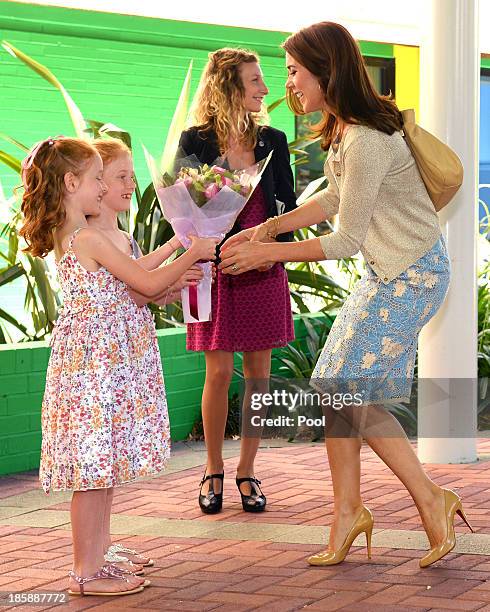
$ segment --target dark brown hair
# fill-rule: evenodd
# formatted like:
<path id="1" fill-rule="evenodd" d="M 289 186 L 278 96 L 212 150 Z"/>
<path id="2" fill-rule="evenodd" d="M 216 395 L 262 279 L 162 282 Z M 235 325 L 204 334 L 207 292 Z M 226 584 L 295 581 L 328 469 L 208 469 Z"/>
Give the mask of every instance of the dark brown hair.
<path id="1" fill-rule="evenodd" d="M 378 94 L 370 78 L 358 45 L 346 28 L 334 22 L 321 22 L 302 29 L 288 37 L 281 47 L 317 78 L 327 106 L 332 112 L 322 111 L 323 119 L 312 127 L 314 137 L 321 136 L 321 145 L 324 150 L 328 149 L 337 128 L 337 118 L 345 122 L 368 126 L 386 133 L 391 134 L 402 128 L 401 114 L 391 97 Z M 300 102 L 288 88 L 287 95 L 288 105 L 295 114 L 304 114 Z"/>
<path id="2" fill-rule="evenodd" d="M 85 141 L 75 138 L 59 137 L 54 139 L 48 139 L 39 143 L 32 148 L 22 165 L 22 175 L 24 190 L 21 206 L 24 222 L 19 232 L 26 240 L 27 246 L 24 250 L 35 256 L 45 257 L 54 247 L 54 240 L 53 231 L 62 224 L 65 219 L 65 211 L 63 200 L 65 193 L 64 177 L 66 173 L 72 172 L 76 175 L 81 175 L 92 158 L 98 154 L 95 148 Z"/>

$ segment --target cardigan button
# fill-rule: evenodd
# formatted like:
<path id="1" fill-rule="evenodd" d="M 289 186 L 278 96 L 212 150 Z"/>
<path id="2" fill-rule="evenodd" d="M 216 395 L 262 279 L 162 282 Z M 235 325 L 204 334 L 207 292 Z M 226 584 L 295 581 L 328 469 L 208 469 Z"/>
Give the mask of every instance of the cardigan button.
<path id="1" fill-rule="evenodd" d="M 385 276 L 384 281 L 388 281 L 389 280 L 387 276 L 386 278 Z"/>
<path id="2" fill-rule="evenodd" d="M 265 144 L 261 139 L 258 144 L 260 147 L 264 147 L 265 145 Z"/>
<path id="3" fill-rule="evenodd" d="M 370 263 L 369 261 L 370 265 L 375 265 L 375 261 L 370 261 Z"/>
<path id="4" fill-rule="evenodd" d="M 341 176 L 341 172 L 336 172 L 336 176 L 339 177 Z"/>

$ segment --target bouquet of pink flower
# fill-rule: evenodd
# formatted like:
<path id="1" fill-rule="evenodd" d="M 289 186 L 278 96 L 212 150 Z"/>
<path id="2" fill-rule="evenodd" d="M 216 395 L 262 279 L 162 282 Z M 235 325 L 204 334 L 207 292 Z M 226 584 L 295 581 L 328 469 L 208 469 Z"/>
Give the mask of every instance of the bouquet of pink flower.
<path id="1" fill-rule="evenodd" d="M 145 150 L 157 196 L 164 215 L 182 244 L 187 249 L 190 245 L 190 235 L 223 239 L 233 226 L 237 217 L 251 196 L 272 156 L 272 151 L 267 158 L 244 170 L 228 170 L 224 168 L 222 158 L 211 165 L 201 164 L 195 155 L 178 160 L 174 164 L 175 174 L 159 172 L 153 159 Z M 211 320 L 211 298 L 212 264 L 207 262 L 200 264 L 204 273 L 204 277 L 197 286 L 183 288 L 182 293 L 182 303 L 185 323 L 190 323 Z"/>
<path id="2" fill-rule="evenodd" d="M 197 206 L 201 207 L 218 194 L 223 187 L 228 187 L 233 191 L 247 197 L 253 187 L 240 179 L 242 175 L 215 165 L 210 166 L 205 164 L 197 168 L 193 167 L 182 167 L 178 172 L 174 183 L 184 183 L 188 190 L 190 195 Z"/>

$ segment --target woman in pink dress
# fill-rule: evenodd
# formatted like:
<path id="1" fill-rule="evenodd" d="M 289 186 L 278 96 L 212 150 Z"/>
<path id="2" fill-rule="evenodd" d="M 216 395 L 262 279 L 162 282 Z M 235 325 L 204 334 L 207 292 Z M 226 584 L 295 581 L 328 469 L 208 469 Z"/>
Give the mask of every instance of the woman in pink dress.
<path id="1" fill-rule="evenodd" d="M 286 270 L 282 264 L 273 264 L 233 277 L 218 272 L 212 291 L 212 321 L 187 325 L 187 349 L 205 352 L 206 376 L 202 399 L 202 412 L 207 454 L 207 464 L 201 485 L 199 503 L 203 513 L 214 514 L 222 509 L 223 463 L 222 450 L 228 407 L 228 392 L 233 372 L 234 352 L 243 352 L 243 371 L 246 383 L 244 410 L 248 407 L 247 399 L 252 387 L 268 385 L 272 348 L 284 346 L 295 337 Z M 224 154 L 231 169 L 246 168 L 265 158 L 273 150 L 273 156 L 255 192 L 239 216 L 235 225 L 228 236 L 297 207 L 286 137 L 282 131 L 259 125 L 266 117 L 263 101 L 268 92 L 256 55 L 245 50 L 225 48 L 211 53 L 203 74 L 194 110 L 195 125 L 182 134 L 180 144 L 186 156 L 195 154 L 202 163 L 211 163 Z M 236 481 L 245 511 L 260 512 L 266 508 L 266 499 L 254 474 L 254 462 L 260 441 L 259 432 L 242 432 L 241 449 Z M 281 241 L 293 240 L 292 232 L 276 237 Z"/>

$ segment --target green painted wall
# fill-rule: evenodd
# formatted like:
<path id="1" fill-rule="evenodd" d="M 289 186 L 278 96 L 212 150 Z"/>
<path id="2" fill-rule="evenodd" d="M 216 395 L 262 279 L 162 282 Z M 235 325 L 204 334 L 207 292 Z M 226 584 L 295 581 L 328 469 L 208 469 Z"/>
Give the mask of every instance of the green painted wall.
<path id="1" fill-rule="evenodd" d="M 269 103 L 283 95 L 286 71 L 280 43 L 287 37 L 284 33 L 165 20 L 24 4 L 0 1 L 0 38 L 6 40 L 50 68 L 70 93 L 86 118 L 114 123 L 130 131 L 134 140 L 136 173 L 141 182 L 146 183 L 148 178 L 140 145 L 142 141 L 154 155 L 160 153 L 190 59 L 194 60 L 193 92 L 209 52 L 224 46 L 243 46 L 259 52 L 266 81 L 270 90 Z M 45 81 L 0 48 L 0 130 L 29 145 L 45 136 L 61 134 L 73 135 L 73 129 L 60 94 Z M 271 124 L 287 132 L 289 138 L 294 137 L 294 118 L 284 104 L 271 113 Z M 7 193 L 16 183 L 15 174 L 2 165 L 0 169 L 0 178 Z M 22 153 L 9 143 L 0 142 L 0 148 L 19 157 Z"/>
<path id="2" fill-rule="evenodd" d="M 0 345 L 0 475 L 24 471 L 38 467 L 41 441 L 41 426 L 40 419 L 42 396 L 44 391 L 46 370 L 49 357 L 49 348 L 46 342 L 35 342 L 26 344 Z M 205 373 L 204 353 L 187 352 L 185 346 L 186 328 L 176 328 L 157 331 L 157 334 L 164 372 L 172 439 L 181 440 L 187 437 L 200 414 L 200 405 Z M 296 315 L 295 320 L 296 337 L 300 339 L 306 336 L 305 326 Z M 272 371 L 276 374 L 279 364 L 273 356 Z M 238 385 L 236 376 L 231 390 L 236 390 Z M 235 364 L 239 366 L 238 357 Z M 309 315 L 315 318 L 320 315 Z"/>

